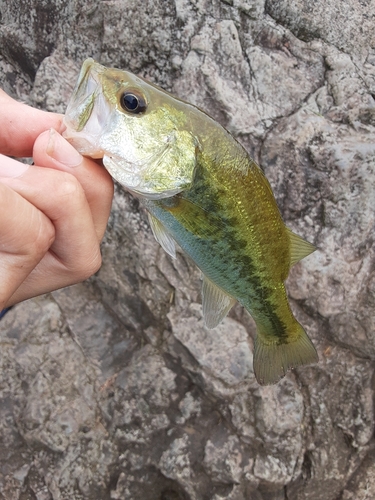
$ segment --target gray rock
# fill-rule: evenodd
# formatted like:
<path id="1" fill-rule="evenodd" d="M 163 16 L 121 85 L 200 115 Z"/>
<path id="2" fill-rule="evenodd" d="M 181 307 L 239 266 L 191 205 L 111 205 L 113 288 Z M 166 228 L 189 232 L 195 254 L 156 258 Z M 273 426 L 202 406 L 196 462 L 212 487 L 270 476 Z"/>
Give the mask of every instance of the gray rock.
<path id="1" fill-rule="evenodd" d="M 266 0 L 266 12 L 282 25 L 288 28 L 301 40 L 309 41 L 317 38 L 326 42 L 345 52 L 360 57 L 366 57 L 369 48 L 374 47 L 375 37 L 372 27 L 375 19 L 374 9 L 375 5 L 373 1 L 363 3 L 357 0 L 345 3 L 332 0 L 317 0 L 312 3 L 302 0 Z"/>
<path id="2" fill-rule="evenodd" d="M 200 272 L 181 252 L 173 262 L 153 239 L 145 214 L 135 199 L 117 187 L 108 229 L 102 245 L 103 268 L 87 282 L 18 305 L 0 321 L 0 496 L 7 500 L 122 499 L 179 500 L 193 499 L 264 500 L 360 500 L 375 497 L 374 468 L 373 370 L 375 355 L 373 236 L 375 205 L 375 77 L 374 2 L 285 0 L 190 0 L 32 1 L 17 3 L 0 0 L 0 86 L 15 97 L 50 111 L 63 112 L 83 60 L 90 55 L 104 64 L 130 69 L 204 109 L 227 127 L 261 164 L 272 186 L 285 222 L 319 249 L 292 269 L 287 284 L 293 310 L 319 350 L 320 364 L 295 370 L 274 387 L 259 387 L 252 372 L 252 353 L 255 323 L 238 305 L 215 331 L 205 330 L 201 317 Z"/>

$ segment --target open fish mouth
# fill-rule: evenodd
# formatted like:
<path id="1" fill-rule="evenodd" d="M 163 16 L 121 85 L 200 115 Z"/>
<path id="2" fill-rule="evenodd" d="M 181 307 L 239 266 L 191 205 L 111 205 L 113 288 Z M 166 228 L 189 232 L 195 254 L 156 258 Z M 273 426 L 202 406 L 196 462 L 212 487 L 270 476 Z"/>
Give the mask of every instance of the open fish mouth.
<path id="1" fill-rule="evenodd" d="M 83 64 L 71 97 L 67 107 L 64 120 L 68 126 L 72 127 L 77 132 L 82 131 L 90 117 L 96 100 L 100 95 L 99 91 L 100 87 L 99 75 L 106 69 L 93 61 L 93 59 L 87 59 Z M 103 68 L 102 72 L 99 68 Z"/>
<path id="2" fill-rule="evenodd" d="M 111 106 L 105 98 L 100 90 L 100 76 L 105 70 L 105 68 L 96 63 L 93 59 L 87 59 L 83 65 L 64 117 L 63 124 L 65 128 L 63 135 L 81 154 L 96 158 L 101 158 L 105 155 L 103 149 L 99 146 L 101 138 L 109 121 L 111 111 Z"/>

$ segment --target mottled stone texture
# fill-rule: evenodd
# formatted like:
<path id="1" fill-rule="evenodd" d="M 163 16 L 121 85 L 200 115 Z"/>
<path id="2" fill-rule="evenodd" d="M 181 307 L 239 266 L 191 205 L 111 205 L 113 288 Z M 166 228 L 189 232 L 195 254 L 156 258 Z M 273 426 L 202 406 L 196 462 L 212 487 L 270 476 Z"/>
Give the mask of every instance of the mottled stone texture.
<path id="1" fill-rule="evenodd" d="M 253 320 L 239 307 L 214 331 L 205 330 L 201 317 L 199 272 L 181 253 L 173 262 L 153 240 L 145 215 L 134 198 L 117 188 L 109 227 L 102 247 L 104 263 L 97 275 L 83 284 L 20 304 L 0 322 L 0 498 L 8 500 L 112 500 L 369 500 L 375 497 L 373 424 L 375 333 L 374 213 L 375 209 L 375 0 L 112 0 L 100 2 L 93 0 L 0 0 L 0 85 L 11 94 L 41 108 L 63 112 L 82 60 L 91 55 L 104 64 L 130 69 L 203 108 L 226 126 L 262 165 L 272 185 L 285 221 L 291 228 L 317 245 L 318 251 L 293 268 L 287 284 L 293 309 L 319 350 L 320 364 L 296 370 L 274 387 L 258 387 L 252 372 Z"/>

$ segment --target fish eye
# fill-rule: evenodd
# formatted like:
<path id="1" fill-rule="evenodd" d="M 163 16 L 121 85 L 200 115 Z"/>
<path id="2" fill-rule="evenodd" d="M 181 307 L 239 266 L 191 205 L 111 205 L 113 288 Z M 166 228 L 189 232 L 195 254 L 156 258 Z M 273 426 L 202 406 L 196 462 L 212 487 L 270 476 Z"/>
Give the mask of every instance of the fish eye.
<path id="1" fill-rule="evenodd" d="M 129 90 L 120 95 L 120 104 L 122 108 L 126 111 L 134 114 L 138 114 L 143 112 L 146 110 L 147 106 L 146 100 L 144 96 L 138 92 L 133 90 Z"/>

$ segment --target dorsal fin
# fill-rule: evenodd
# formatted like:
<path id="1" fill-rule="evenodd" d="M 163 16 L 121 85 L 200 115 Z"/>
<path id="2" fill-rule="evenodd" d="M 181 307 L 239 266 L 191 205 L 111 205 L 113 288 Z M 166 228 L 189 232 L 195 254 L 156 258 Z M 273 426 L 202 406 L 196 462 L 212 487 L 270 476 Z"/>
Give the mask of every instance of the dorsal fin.
<path id="1" fill-rule="evenodd" d="M 298 262 L 316 250 L 316 247 L 299 236 L 291 231 L 288 227 L 287 229 L 290 240 L 290 267 L 291 267 Z"/>
<path id="2" fill-rule="evenodd" d="M 213 283 L 205 276 L 203 276 L 202 293 L 203 316 L 206 328 L 212 329 L 216 327 L 225 317 L 237 300 L 227 294 Z"/>
<path id="3" fill-rule="evenodd" d="M 156 240 L 162 247 L 172 258 L 176 258 L 175 242 L 171 235 L 167 231 L 162 223 L 152 215 L 148 213 L 149 222 L 154 236 Z"/>

